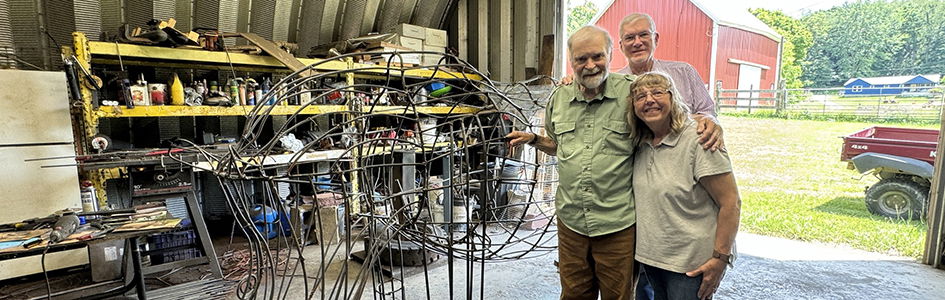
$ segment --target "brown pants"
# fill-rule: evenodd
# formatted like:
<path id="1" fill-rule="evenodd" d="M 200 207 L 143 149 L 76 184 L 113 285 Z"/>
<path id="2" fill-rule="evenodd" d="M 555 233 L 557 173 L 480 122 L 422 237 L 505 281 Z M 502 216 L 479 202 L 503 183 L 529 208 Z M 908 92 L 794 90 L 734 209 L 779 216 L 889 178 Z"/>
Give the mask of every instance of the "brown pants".
<path id="1" fill-rule="evenodd" d="M 560 299 L 564 300 L 577 299 L 597 299 L 599 293 L 602 300 L 628 300 L 633 299 L 633 293 L 636 281 L 636 273 L 634 263 L 635 233 L 635 225 L 623 230 L 602 236 L 590 237 L 579 234 L 571 230 L 558 221 L 558 235 L 559 271 L 562 290 Z"/>

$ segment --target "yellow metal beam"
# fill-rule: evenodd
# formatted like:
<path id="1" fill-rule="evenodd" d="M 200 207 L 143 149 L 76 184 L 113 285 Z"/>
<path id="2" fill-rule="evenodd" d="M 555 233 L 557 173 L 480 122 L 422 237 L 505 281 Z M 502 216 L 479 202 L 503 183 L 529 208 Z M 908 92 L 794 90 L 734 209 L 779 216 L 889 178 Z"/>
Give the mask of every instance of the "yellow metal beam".
<path id="1" fill-rule="evenodd" d="M 416 107 L 416 109 L 403 106 L 375 106 L 373 112 L 377 114 L 411 114 L 415 113 L 424 114 L 433 114 L 437 115 L 446 114 L 466 114 L 475 113 L 481 110 L 480 108 L 472 107 Z M 362 112 L 369 112 L 372 107 L 366 106 L 362 108 Z"/>
<path id="2" fill-rule="evenodd" d="M 97 113 L 100 117 L 172 117 L 195 116 L 245 116 L 251 112 L 254 106 L 234 106 L 230 107 L 210 106 L 176 106 L 167 105 L 163 106 L 138 106 L 130 109 L 117 106 L 100 107 Z M 342 105 L 320 105 L 306 107 L 300 114 L 310 115 L 345 111 L 346 107 Z M 296 113 L 302 106 L 274 106 L 271 115 L 290 115 Z M 271 107 L 265 107 L 266 110 Z"/>
<path id="3" fill-rule="evenodd" d="M 100 118 L 141 117 L 174 117 L 197 116 L 246 116 L 255 106 L 235 106 L 231 107 L 209 106 L 166 106 L 138 106 L 131 109 L 119 106 L 104 106 L 95 111 L 96 116 Z M 375 106 L 373 112 L 379 114 L 415 114 L 413 113 L 438 115 L 445 114 L 467 114 L 479 112 L 481 109 L 474 107 L 419 107 L 415 109 L 402 106 Z M 307 107 L 298 114 L 308 115 L 343 112 L 349 109 L 343 105 L 317 105 Z M 302 106 L 274 106 L 271 115 L 288 115 L 295 114 Z M 369 112 L 371 107 L 365 106 L 360 108 L 362 112 Z"/>
<path id="4" fill-rule="evenodd" d="M 205 69 L 214 64 L 227 66 L 231 63 L 237 65 L 278 68 L 287 68 L 274 57 L 241 53 L 230 53 L 219 51 L 208 51 L 200 49 L 158 47 L 119 43 L 88 41 L 88 47 L 92 56 L 110 56 L 133 60 L 170 60 L 179 62 L 187 62 L 202 63 L 198 65 L 187 65 L 192 68 Z M 349 64 L 343 61 L 318 59 L 299 58 L 299 61 L 306 65 L 322 63 L 315 69 L 325 71 L 335 71 L 348 70 L 354 68 L 369 68 L 359 72 L 379 74 L 385 74 L 388 69 L 384 66 L 369 64 Z M 420 78 L 429 78 L 434 74 L 434 70 L 426 69 L 409 69 L 405 71 L 398 70 L 391 72 L 394 76 L 404 76 Z M 479 80 L 483 78 L 477 75 L 441 70 L 436 71 L 436 78 L 448 79 L 465 78 L 472 80 Z M 103 60 L 102 63 L 113 63 L 117 60 Z"/>

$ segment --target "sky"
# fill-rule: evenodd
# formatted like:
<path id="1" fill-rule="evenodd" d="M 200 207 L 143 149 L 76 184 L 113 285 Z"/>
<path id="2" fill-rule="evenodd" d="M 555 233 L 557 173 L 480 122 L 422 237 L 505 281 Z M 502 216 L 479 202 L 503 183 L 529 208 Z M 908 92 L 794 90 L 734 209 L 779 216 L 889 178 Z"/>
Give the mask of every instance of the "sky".
<path id="1" fill-rule="evenodd" d="M 835 6 L 839 6 L 847 2 L 851 2 L 854 0 L 698 0 L 705 5 L 721 5 L 745 8 L 762 8 L 774 10 L 780 10 L 790 16 L 798 18 L 809 12 L 828 9 Z M 602 9 L 612 1 L 610 0 L 589 0 L 597 5 L 598 9 Z M 582 4 L 585 0 L 570 0 L 570 5 L 577 5 Z"/>

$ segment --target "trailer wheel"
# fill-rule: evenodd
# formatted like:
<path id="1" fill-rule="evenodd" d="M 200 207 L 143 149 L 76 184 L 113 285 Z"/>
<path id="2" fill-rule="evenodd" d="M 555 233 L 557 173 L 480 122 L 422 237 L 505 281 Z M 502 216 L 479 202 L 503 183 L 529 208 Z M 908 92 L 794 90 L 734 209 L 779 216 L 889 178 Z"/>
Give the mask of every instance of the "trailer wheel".
<path id="1" fill-rule="evenodd" d="M 899 177 L 894 177 L 881 180 L 868 189 L 866 193 L 866 204 L 869 211 L 874 214 L 896 219 L 909 219 L 918 220 L 925 217 L 929 188 L 907 178 Z"/>

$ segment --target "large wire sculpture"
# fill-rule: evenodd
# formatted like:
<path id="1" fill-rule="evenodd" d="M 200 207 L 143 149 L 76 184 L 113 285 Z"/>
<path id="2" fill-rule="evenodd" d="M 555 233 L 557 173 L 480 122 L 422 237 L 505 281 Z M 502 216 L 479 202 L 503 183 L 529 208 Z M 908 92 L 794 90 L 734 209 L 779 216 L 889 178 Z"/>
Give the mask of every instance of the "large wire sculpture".
<path id="1" fill-rule="evenodd" d="M 406 299 L 483 298 L 488 287 L 486 263 L 529 258 L 548 253 L 556 247 L 553 218 L 554 160 L 530 148 L 510 149 L 504 135 L 514 129 L 534 130 L 548 88 L 537 94 L 528 82 L 503 85 L 493 81 L 461 59 L 448 54 L 428 52 L 371 52 L 342 55 L 309 66 L 279 80 L 248 114 L 242 136 L 224 152 L 210 151 L 192 143 L 186 152 L 167 156 L 215 174 L 235 222 L 234 229 L 248 240 L 240 255 L 226 254 L 223 262 L 235 262 L 243 269 L 240 275 L 226 278 L 240 281 L 235 296 L 242 299 Z M 388 65 L 354 65 L 359 67 L 323 72 L 323 65 L 343 63 L 356 56 L 388 57 Z M 437 65 L 392 68 L 407 55 L 441 55 Z M 299 109 L 285 117 L 271 114 L 287 103 L 300 104 Z M 429 70 L 424 78 L 403 76 L 402 70 Z M 338 109 L 311 115 L 312 107 L 332 104 Z M 420 108 L 433 106 L 449 113 L 425 115 Z M 198 153 L 200 165 L 182 157 Z M 360 79 L 353 83 L 346 80 L 351 74 Z M 440 267 L 431 266 L 437 260 L 446 260 Z M 331 226 L 326 220 L 338 220 L 338 226 Z M 472 80 L 465 74 L 473 74 L 483 79 Z M 292 191 L 285 196 L 284 187 Z"/>

